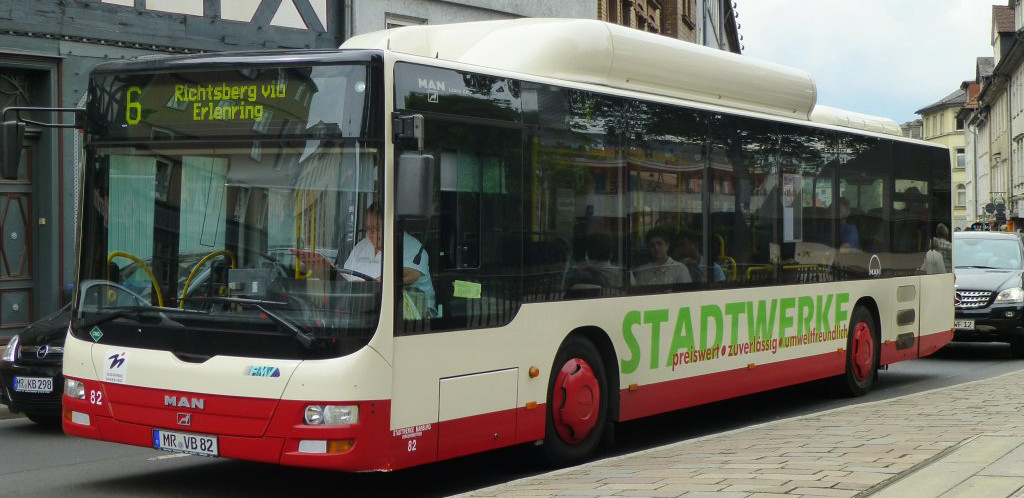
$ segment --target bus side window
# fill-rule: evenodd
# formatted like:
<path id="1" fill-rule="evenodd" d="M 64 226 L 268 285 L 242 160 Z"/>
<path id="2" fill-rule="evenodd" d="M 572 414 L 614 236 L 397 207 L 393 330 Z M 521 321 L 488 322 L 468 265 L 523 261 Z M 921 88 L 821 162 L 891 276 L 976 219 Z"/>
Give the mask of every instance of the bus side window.
<path id="1" fill-rule="evenodd" d="M 785 258 L 785 246 L 779 239 L 780 230 L 791 239 L 799 232 L 800 226 L 796 223 L 780 226 L 788 214 L 790 222 L 797 220 L 799 206 L 787 205 L 787 187 L 796 187 L 780 182 L 778 153 L 779 137 L 776 124 L 762 120 L 713 113 L 710 118 L 709 182 L 710 208 L 708 232 L 714 234 L 709 242 L 709 250 L 717 249 L 718 263 L 726 277 L 720 286 L 736 286 L 770 284 L 777 282 L 780 251 Z"/>

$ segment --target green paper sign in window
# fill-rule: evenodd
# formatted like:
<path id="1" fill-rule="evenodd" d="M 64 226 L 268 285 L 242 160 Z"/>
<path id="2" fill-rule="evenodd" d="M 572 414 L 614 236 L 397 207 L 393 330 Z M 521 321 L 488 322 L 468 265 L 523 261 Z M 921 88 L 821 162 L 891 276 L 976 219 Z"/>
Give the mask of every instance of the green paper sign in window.
<path id="1" fill-rule="evenodd" d="M 454 288 L 453 295 L 455 297 L 471 299 L 479 299 L 481 296 L 481 285 L 480 283 L 455 280 L 453 283 Z"/>

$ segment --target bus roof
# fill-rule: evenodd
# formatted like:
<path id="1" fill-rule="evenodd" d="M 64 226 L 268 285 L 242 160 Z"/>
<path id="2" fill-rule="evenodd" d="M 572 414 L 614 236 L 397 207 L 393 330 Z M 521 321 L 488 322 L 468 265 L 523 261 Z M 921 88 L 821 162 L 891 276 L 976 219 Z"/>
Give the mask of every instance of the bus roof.
<path id="1" fill-rule="evenodd" d="M 812 111 L 810 118 L 813 122 L 875 132 L 880 133 L 901 136 L 901 129 L 896 122 L 888 118 L 868 115 L 822 105 L 818 104 Z"/>
<path id="2" fill-rule="evenodd" d="M 726 107 L 883 133 L 900 134 L 894 121 L 832 109 L 816 112 L 816 84 L 807 72 L 646 32 L 596 20 L 523 18 L 523 19 L 405 27 L 355 36 L 344 43 L 341 48 L 373 48 L 525 74 L 661 95 Z"/>

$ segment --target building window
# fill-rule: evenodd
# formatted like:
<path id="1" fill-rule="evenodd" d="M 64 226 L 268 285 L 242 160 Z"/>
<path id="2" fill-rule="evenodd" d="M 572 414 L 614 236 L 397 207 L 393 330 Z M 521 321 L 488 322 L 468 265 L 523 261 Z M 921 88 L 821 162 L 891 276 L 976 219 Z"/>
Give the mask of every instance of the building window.
<path id="1" fill-rule="evenodd" d="M 956 207 L 965 207 L 967 203 L 967 191 L 965 185 L 959 184 L 956 188 Z"/>
<path id="2" fill-rule="evenodd" d="M 661 7 L 660 3 L 654 0 L 648 0 L 635 3 L 635 8 L 636 28 L 643 31 L 648 31 L 654 33 L 661 33 L 661 23 L 660 19 Z"/>
<path id="3" fill-rule="evenodd" d="M 957 117 L 956 120 L 956 130 L 961 131 L 963 131 L 965 127 L 963 118 Z"/>
<path id="4" fill-rule="evenodd" d="M 426 19 L 417 18 L 413 17 L 390 13 L 385 13 L 385 28 L 389 29 L 407 26 L 424 25 L 428 22 Z"/>
<path id="5" fill-rule="evenodd" d="M 694 13 L 694 0 L 681 0 L 681 17 L 683 22 L 691 29 L 695 29 L 696 23 Z"/>
<path id="6" fill-rule="evenodd" d="M 957 169 L 961 169 L 965 168 L 966 164 L 966 156 L 964 148 L 956 148 L 956 161 L 955 166 Z"/>

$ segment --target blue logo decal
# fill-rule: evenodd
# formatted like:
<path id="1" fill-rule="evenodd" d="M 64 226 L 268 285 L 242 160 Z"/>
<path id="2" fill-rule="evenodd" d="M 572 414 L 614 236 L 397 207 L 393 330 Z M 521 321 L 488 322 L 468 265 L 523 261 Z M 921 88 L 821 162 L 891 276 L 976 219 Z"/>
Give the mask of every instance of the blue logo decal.
<path id="1" fill-rule="evenodd" d="M 245 371 L 244 374 L 248 376 L 259 377 L 280 377 L 280 371 L 278 367 L 266 366 L 248 366 Z"/>

